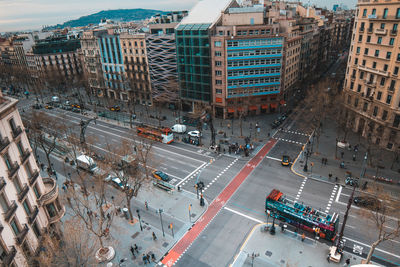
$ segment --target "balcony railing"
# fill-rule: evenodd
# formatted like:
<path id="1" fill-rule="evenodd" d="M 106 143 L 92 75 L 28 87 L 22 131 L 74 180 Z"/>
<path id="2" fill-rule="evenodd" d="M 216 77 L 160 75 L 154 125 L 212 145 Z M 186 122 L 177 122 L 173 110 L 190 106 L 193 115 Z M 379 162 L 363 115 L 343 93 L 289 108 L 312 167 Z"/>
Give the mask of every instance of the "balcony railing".
<path id="1" fill-rule="evenodd" d="M 368 72 L 374 73 L 378 75 L 388 76 L 388 72 L 387 71 L 375 69 L 373 68 L 360 65 L 359 66 L 359 70 L 360 70 Z"/>
<path id="2" fill-rule="evenodd" d="M 6 183 L 5 179 L 3 178 L 5 177 L 0 177 L 0 191 L 5 187 Z"/>
<path id="3" fill-rule="evenodd" d="M 368 33 L 372 33 L 373 32 L 373 28 L 369 28 L 367 29 Z"/>
<path id="4" fill-rule="evenodd" d="M 43 182 L 47 190 L 49 188 L 51 189 L 42 195 L 38 201 L 40 205 L 46 204 L 54 200 L 58 195 L 58 187 L 54 179 L 48 178 L 43 178 Z"/>
<path id="5" fill-rule="evenodd" d="M 361 28 L 360 27 L 359 32 L 364 32 L 365 28 Z"/>
<path id="6" fill-rule="evenodd" d="M 18 170 L 20 166 L 19 166 L 17 162 L 13 162 L 15 163 L 10 163 L 10 170 L 9 168 L 8 173 L 10 178 L 14 176 L 14 175 Z"/>
<path id="7" fill-rule="evenodd" d="M 39 171 L 37 170 L 35 170 L 35 171 L 32 175 L 28 180 L 29 180 L 29 185 L 30 185 L 32 186 L 35 182 L 37 179 L 39 175 Z"/>
<path id="8" fill-rule="evenodd" d="M 17 209 L 18 206 L 17 205 L 15 201 L 12 201 L 12 203 L 9 207 L 7 211 L 8 212 L 3 213 L 4 215 L 5 221 L 9 222 L 9 221 L 14 214 Z"/>
<path id="9" fill-rule="evenodd" d="M 18 245 L 22 245 L 29 230 L 28 226 L 26 225 L 28 224 L 24 224 L 24 226 L 22 230 L 20 232 L 16 237 L 15 239 L 16 239 Z"/>
<path id="10" fill-rule="evenodd" d="M 390 33 L 390 35 L 397 35 L 397 30 L 391 30 Z"/>
<path id="11" fill-rule="evenodd" d="M 17 252 L 15 247 L 13 246 L 11 246 L 10 250 L 4 258 L 3 261 L 4 266 L 10 266 L 15 257 Z"/>
<path id="12" fill-rule="evenodd" d="M 21 126 L 20 126 L 16 127 L 16 128 L 12 130 L 12 135 L 14 139 L 18 137 L 22 132 L 22 130 Z"/>
<path id="13" fill-rule="evenodd" d="M 50 224 L 56 223 L 56 222 L 60 221 L 63 216 L 64 216 L 65 212 L 65 208 L 66 207 L 62 206 L 62 209 L 58 210 L 58 211 L 57 215 L 54 216 L 50 218 L 48 218 Z"/>
<path id="14" fill-rule="evenodd" d="M 7 138 L 9 137 L 4 137 L 6 138 L 0 139 L 0 152 L 2 152 L 10 143 L 9 139 Z"/>
<path id="15" fill-rule="evenodd" d="M 29 215 L 28 220 L 29 224 L 32 224 L 36 218 L 38 214 L 39 210 L 37 206 L 35 206 L 34 211 Z"/>
<path id="16" fill-rule="evenodd" d="M 20 201 L 21 202 L 25 197 L 29 191 L 29 186 L 26 184 L 25 183 L 22 189 L 18 194 L 18 201 Z"/>
<path id="17" fill-rule="evenodd" d="M 375 29 L 375 34 L 384 35 L 388 34 L 387 33 L 387 29 L 382 29 L 379 28 Z"/>
<path id="18" fill-rule="evenodd" d="M 30 155 L 30 153 L 29 149 L 24 149 L 26 150 L 22 152 L 24 153 L 19 157 L 21 158 L 21 162 L 23 163 L 27 160 L 25 159 L 28 159 Z"/>

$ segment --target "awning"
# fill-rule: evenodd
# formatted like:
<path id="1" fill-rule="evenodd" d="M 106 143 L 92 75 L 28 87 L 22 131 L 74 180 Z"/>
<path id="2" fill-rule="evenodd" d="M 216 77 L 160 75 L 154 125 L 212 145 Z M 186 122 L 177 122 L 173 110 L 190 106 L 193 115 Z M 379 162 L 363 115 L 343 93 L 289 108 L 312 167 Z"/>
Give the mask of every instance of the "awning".
<path id="1" fill-rule="evenodd" d="M 276 103 L 272 103 L 270 104 L 271 108 L 277 108 L 278 106 L 278 104 Z"/>
<path id="2" fill-rule="evenodd" d="M 260 108 L 264 109 L 268 109 L 268 104 L 264 104 L 260 106 L 262 107 Z"/>
<path id="3" fill-rule="evenodd" d="M 234 109 L 230 108 L 228 108 L 228 113 L 234 113 L 236 111 Z"/>
<path id="4" fill-rule="evenodd" d="M 257 110 L 257 106 L 250 106 L 249 109 L 252 110 Z"/>
<path id="5" fill-rule="evenodd" d="M 216 97 L 216 103 L 222 103 L 223 101 L 223 99 L 219 97 Z"/>

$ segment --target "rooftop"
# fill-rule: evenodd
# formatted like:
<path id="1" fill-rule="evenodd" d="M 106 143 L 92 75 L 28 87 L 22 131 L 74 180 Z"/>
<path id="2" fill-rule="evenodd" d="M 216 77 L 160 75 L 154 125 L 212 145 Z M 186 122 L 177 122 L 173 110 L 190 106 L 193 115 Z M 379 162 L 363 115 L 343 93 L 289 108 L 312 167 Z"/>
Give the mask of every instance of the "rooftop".
<path id="1" fill-rule="evenodd" d="M 189 15 L 183 19 L 180 25 L 191 24 L 213 24 L 219 17 L 222 11 L 226 10 L 231 4 L 235 2 L 235 0 L 217 0 L 219 1 L 211 0 L 201 0 L 190 10 Z"/>

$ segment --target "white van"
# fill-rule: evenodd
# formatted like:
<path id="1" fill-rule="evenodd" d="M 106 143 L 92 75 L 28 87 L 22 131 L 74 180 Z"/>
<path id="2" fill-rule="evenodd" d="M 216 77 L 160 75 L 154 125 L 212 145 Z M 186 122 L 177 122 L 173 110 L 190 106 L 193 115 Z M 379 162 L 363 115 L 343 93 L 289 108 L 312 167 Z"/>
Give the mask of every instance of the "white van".
<path id="1" fill-rule="evenodd" d="M 60 101 L 59 97 L 55 96 L 53 96 L 51 101 L 54 103 L 59 103 Z"/>
<path id="2" fill-rule="evenodd" d="M 172 126 L 171 129 L 173 132 L 178 133 L 185 133 L 187 129 L 186 126 L 187 125 L 180 124 L 176 124 Z"/>
<path id="3" fill-rule="evenodd" d="M 91 173 L 99 173 L 100 171 L 100 170 L 93 159 L 90 157 L 85 155 L 81 155 L 77 157 L 76 160 L 77 167 L 85 170 Z"/>

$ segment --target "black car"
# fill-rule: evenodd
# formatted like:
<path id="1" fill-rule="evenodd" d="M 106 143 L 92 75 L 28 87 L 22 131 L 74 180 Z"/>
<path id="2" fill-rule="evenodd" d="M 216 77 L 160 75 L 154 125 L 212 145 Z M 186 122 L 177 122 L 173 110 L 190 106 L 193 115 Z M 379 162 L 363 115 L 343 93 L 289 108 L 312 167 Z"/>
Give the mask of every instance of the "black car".
<path id="1" fill-rule="evenodd" d="M 279 120 L 275 120 L 271 125 L 272 129 L 274 129 L 280 126 L 282 122 Z"/>
<path id="2" fill-rule="evenodd" d="M 353 201 L 355 205 L 367 208 L 374 210 L 380 210 L 381 208 L 381 203 L 377 198 L 368 196 L 357 196 L 359 197 L 355 197 Z"/>

